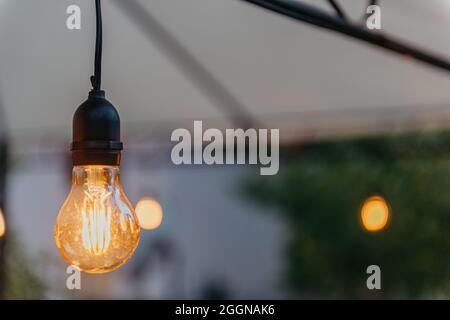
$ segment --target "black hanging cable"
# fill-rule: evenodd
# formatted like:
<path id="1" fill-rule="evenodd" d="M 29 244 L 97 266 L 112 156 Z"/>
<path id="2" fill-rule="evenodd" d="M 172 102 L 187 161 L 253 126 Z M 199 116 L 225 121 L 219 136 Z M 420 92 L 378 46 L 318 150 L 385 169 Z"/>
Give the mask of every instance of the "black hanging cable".
<path id="1" fill-rule="evenodd" d="M 340 18 L 345 21 L 348 20 L 346 15 L 343 10 L 339 5 L 338 3 L 333 0 L 327 0 L 334 9 L 339 17 Z"/>
<path id="2" fill-rule="evenodd" d="M 450 72 L 450 61 L 435 54 L 396 39 L 393 37 L 377 32 L 373 32 L 351 23 L 342 20 L 306 4 L 292 0 L 242 0 L 240 1 L 248 2 L 266 9 L 291 18 L 326 29 L 331 30 L 368 43 L 401 55 L 411 60 L 419 61 L 444 70 Z"/>
<path id="3" fill-rule="evenodd" d="M 95 61 L 94 74 L 91 78 L 91 81 L 94 91 L 99 91 L 101 88 L 101 77 L 102 55 L 102 23 L 101 4 L 101 0 L 95 0 L 96 14 L 96 33 L 95 56 Z"/>

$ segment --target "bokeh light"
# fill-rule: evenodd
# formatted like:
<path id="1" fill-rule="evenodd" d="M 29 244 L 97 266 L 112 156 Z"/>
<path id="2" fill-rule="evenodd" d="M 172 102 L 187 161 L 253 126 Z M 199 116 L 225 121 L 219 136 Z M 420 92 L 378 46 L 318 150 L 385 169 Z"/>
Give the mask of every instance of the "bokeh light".
<path id="1" fill-rule="evenodd" d="M 148 230 L 152 230 L 156 229 L 161 225 L 163 217 L 163 211 L 161 206 L 158 201 L 152 198 L 143 198 L 136 204 L 136 213 L 138 217 L 139 223 L 142 229 Z"/>
<path id="2" fill-rule="evenodd" d="M 5 234 L 6 230 L 6 226 L 2 210 L 0 208 L 0 237 L 1 237 Z"/>
<path id="3" fill-rule="evenodd" d="M 388 223 L 390 216 L 390 210 L 388 205 L 385 199 L 379 196 L 373 196 L 367 199 L 366 199 L 361 209 L 360 216 L 362 225 L 364 229 L 370 232 L 376 232 L 381 230 L 385 228 Z"/>

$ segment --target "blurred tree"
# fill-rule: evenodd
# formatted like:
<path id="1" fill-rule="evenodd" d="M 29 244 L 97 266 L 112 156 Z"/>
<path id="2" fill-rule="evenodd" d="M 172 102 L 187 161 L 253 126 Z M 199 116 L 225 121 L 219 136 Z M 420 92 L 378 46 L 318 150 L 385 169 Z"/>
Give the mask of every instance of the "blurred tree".
<path id="1" fill-rule="evenodd" d="M 33 263 L 27 260 L 21 248 L 17 239 L 14 234 L 10 234 L 8 238 L 6 253 L 6 299 L 41 299 L 45 298 L 44 293 L 44 286 L 33 270 Z"/>
<path id="2" fill-rule="evenodd" d="M 450 190 L 450 133 L 433 133 L 360 139 L 318 143 L 304 146 L 296 150 L 284 150 L 279 174 L 275 176 L 254 178 L 246 185 L 248 193 L 261 201 L 278 205 L 292 232 L 287 252 L 287 283 L 295 292 L 309 297 L 342 298 L 405 298 L 439 296 L 450 297 L 450 198 L 447 194 Z M 381 194 L 391 206 L 391 222 L 385 230 L 377 233 L 368 233 L 362 229 L 359 219 L 359 211 L 364 200 L 374 194 Z M 366 286 L 366 268 L 371 264 L 380 265 L 382 276 L 382 290 L 369 291 Z"/>

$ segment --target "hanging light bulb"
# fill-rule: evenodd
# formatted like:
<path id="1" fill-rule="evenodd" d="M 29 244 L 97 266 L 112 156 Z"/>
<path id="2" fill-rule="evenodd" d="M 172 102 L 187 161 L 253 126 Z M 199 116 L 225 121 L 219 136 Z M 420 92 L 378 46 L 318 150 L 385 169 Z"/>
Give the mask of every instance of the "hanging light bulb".
<path id="1" fill-rule="evenodd" d="M 139 242 L 140 232 L 137 218 L 121 186 L 118 166 L 100 165 L 78 165 L 73 168 L 72 188 L 57 218 L 55 229 L 55 241 L 60 252 L 68 263 L 77 266 L 83 271 L 90 273 L 102 273 L 111 271 L 119 267 L 131 257 Z"/>
<path id="2" fill-rule="evenodd" d="M 389 206 L 384 198 L 380 196 L 373 196 L 366 199 L 361 209 L 360 216 L 361 222 L 364 229 L 370 232 L 375 232 L 380 231 L 385 228 L 388 223 L 390 217 L 390 213 Z"/>
<path id="3" fill-rule="evenodd" d="M 55 224 L 54 233 L 56 245 L 62 256 L 69 264 L 77 266 L 80 270 L 90 273 L 103 273 L 112 271 L 126 262 L 133 254 L 138 244 L 140 236 L 140 230 L 137 217 L 121 186 L 119 170 L 122 146 L 120 139 L 120 116 L 114 107 L 105 97 L 105 92 L 100 89 L 102 36 L 100 0 L 96 0 L 97 22 L 97 34 L 95 68 L 95 72 L 91 80 L 93 87 L 88 98 L 76 111 L 73 120 L 73 132 L 72 155 L 73 166 L 72 179 L 72 188 L 60 211 Z"/>
<path id="4" fill-rule="evenodd" d="M 141 228 L 147 230 L 153 230 L 159 228 L 162 222 L 163 216 L 163 211 L 161 206 L 158 201 L 152 198 L 143 198 L 139 200 L 136 206 L 136 211 Z"/>
<path id="5" fill-rule="evenodd" d="M 6 231 L 6 225 L 3 213 L 1 209 L 0 210 L 0 237 L 4 236 L 4 235 Z"/>

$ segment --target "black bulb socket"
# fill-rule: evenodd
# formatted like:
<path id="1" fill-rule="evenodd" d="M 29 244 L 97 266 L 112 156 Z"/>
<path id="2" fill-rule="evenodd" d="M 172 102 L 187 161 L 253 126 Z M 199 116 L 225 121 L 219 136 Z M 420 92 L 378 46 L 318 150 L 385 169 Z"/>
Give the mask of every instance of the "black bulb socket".
<path id="1" fill-rule="evenodd" d="M 79 106 L 74 115 L 73 120 L 73 141 L 71 145 L 73 166 L 93 165 L 116 166 L 120 166 L 121 152 L 123 145 L 120 139 L 120 118 L 116 109 L 105 97 L 105 92 L 101 90 L 92 90 L 87 100 Z"/>

